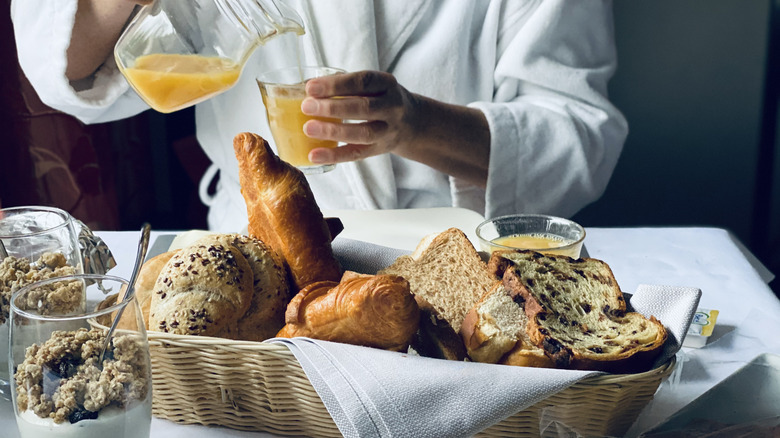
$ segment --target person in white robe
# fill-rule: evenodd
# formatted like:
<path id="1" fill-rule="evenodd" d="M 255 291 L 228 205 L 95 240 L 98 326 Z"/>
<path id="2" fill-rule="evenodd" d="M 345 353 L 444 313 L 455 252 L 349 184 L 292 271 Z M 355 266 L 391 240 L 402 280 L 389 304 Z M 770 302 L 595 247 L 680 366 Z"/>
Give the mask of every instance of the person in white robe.
<path id="1" fill-rule="evenodd" d="M 310 97 L 312 114 L 336 115 L 346 119 L 366 120 L 364 127 L 311 124 L 308 135 L 340 139 L 350 146 L 331 152 L 320 150 L 310 157 L 338 163 L 334 171 L 307 177 L 321 209 L 398 209 L 452 206 L 470 208 L 489 218 L 514 213 L 543 213 L 569 217 L 602 194 L 618 161 L 628 130 L 626 119 L 608 99 L 607 85 L 617 66 L 610 0 L 276 0 L 287 2 L 302 17 L 305 35 L 283 34 L 254 51 L 234 88 L 196 105 L 197 139 L 212 163 L 201 180 L 201 199 L 209 206 L 208 223 L 211 230 L 234 232 L 246 227 L 247 215 L 238 180 L 238 169 L 231 141 L 237 133 L 247 131 L 259 134 L 274 145 L 255 77 L 263 71 L 298 63 L 293 54 L 300 47 L 304 64 L 337 67 L 356 75 L 337 83 L 323 82 L 326 95 Z M 149 109 L 118 71 L 111 49 L 137 2 L 126 0 L 12 0 L 11 10 L 20 65 L 43 102 L 90 124 L 129 117 Z M 339 105 L 327 93 L 335 88 L 352 96 L 366 105 Z M 99 59 L 84 63 L 80 57 L 97 53 Z M 217 178 L 215 193 L 207 189 Z"/>

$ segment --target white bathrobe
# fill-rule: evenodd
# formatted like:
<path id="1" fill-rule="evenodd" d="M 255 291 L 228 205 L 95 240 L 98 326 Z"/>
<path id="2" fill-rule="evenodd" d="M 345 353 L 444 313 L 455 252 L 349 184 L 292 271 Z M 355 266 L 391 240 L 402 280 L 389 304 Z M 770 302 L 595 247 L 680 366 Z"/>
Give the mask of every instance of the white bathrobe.
<path id="1" fill-rule="evenodd" d="M 607 82 L 617 68 L 610 1 L 524 0 L 288 0 L 303 18 L 306 32 L 300 41 L 293 35 L 280 36 L 254 51 L 235 88 L 196 106 L 197 138 L 213 164 L 201 182 L 201 198 L 209 207 L 209 227 L 217 231 L 239 231 L 246 225 L 246 210 L 240 191 L 232 138 L 243 130 L 257 133 L 273 144 L 255 76 L 266 69 L 295 64 L 295 44 L 301 44 L 305 64 L 322 64 L 353 71 L 368 69 L 390 71 L 407 90 L 450 103 L 466 105 L 483 110 L 489 123 L 491 139 L 487 189 L 480 189 L 421 164 L 389 154 L 337 166 L 336 171 L 307 177 L 322 209 L 380 209 L 455 206 L 471 208 L 489 217 L 522 212 L 569 216 L 601 195 L 616 164 L 627 133 L 627 122 L 607 98 Z M 112 57 L 104 62 L 89 89 L 78 89 L 65 78 L 66 54 L 78 0 L 13 0 L 11 10 L 20 64 L 44 103 L 89 123 L 117 120 L 148 109 L 118 71 Z M 205 188 L 218 175 L 217 193 L 206 193 Z"/>

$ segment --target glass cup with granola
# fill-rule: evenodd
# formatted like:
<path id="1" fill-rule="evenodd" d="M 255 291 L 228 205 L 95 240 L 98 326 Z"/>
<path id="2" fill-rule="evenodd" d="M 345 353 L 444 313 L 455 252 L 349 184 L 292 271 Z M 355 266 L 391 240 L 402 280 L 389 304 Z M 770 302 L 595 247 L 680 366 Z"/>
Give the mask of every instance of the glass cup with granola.
<path id="1" fill-rule="evenodd" d="M 118 277 L 94 274 L 81 274 L 45 280 L 26 286 L 14 293 L 11 300 L 10 329 L 10 364 L 13 370 L 12 393 L 18 428 L 21 438 L 48 436 L 89 438 L 94 437 L 148 438 L 150 434 L 152 390 L 151 366 L 144 320 L 134 296 L 118 302 L 105 299 L 107 294 L 121 292 L 128 282 Z M 56 293 L 82 295 L 85 299 L 80 309 L 68 312 L 42 312 L 32 303 L 42 301 Z M 113 320 L 118 314 L 120 318 L 116 329 L 106 344 L 106 336 Z"/>
<path id="2" fill-rule="evenodd" d="M 66 212 L 56 208 L 35 206 L 0 209 L 0 354 L 3 358 L 0 362 L 0 396 L 10 400 L 9 376 L 8 363 L 6 359 L 8 343 L 8 327 L 7 320 L 9 316 L 11 295 L 22 287 L 45 279 L 83 273 L 83 264 L 76 227 L 73 218 Z M 33 306 L 41 306 L 36 311 L 43 313 L 74 311 L 83 303 L 83 296 L 69 295 L 69 291 L 61 291 L 42 300 L 34 301 Z"/>

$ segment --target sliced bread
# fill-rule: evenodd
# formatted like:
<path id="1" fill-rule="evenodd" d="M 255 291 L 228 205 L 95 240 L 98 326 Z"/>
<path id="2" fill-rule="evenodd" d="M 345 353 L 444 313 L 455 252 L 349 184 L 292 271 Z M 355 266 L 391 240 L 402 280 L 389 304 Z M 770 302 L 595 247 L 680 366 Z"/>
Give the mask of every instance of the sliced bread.
<path id="1" fill-rule="evenodd" d="M 483 296 L 465 317 L 461 330 L 464 344 L 471 359 L 479 362 L 538 367 L 553 367 L 554 363 L 545 354 L 543 350 L 532 343 L 526 329 L 528 320 L 524 310 L 524 298 L 517 292 L 508 289 L 498 280 L 489 292 Z"/>
<path id="2" fill-rule="evenodd" d="M 467 358 L 465 348 L 459 332 L 466 314 L 477 302 L 497 281 L 488 273 L 486 265 L 466 235 L 458 228 L 450 228 L 440 233 L 427 236 L 422 240 L 412 254 L 397 258 L 392 265 L 380 271 L 381 274 L 389 274 L 403 276 L 410 284 L 410 289 L 421 310 L 420 330 L 412 347 L 422 355 L 452 360 L 463 360 Z"/>
<path id="3" fill-rule="evenodd" d="M 500 278 L 509 296 L 521 296 L 527 318 L 526 329 L 530 343 L 542 348 L 557 368 L 589 369 L 621 373 L 647 370 L 661 350 L 668 334 L 664 327 L 655 317 L 648 318 L 636 312 L 627 312 L 624 297 L 608 264 L 596 259 L 573 259 L 565 256 L 543 255 L 535 251 L 494 251 L 488 264 L 489 270 L 496 278 Z"/>
<path id="4" fill-rule="evenodd" d="M 455 332 L 459 332 L 465 315 L 492 286 L 497 281 L 487 272 L 487 267 L 474 247 L 463 232 L 456 228 L 450 228 L 438 234 L 429 236 L 422 240 L 416 249 L 411 255 L 399 257 L 388 267 L 380 271 L 380 274 L 389 274 L 403 276 L 410 284 L 410 289 L 421 309 L 429 311 L 449 324 Z"/>

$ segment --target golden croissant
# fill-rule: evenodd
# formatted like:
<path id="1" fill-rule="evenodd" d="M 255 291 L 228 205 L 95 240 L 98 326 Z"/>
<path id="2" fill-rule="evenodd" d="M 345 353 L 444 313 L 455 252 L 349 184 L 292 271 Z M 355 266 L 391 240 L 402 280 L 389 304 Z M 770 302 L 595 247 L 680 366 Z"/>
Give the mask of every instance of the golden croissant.
<path id="1" fill-rule="evenodd" d="M 403 277 L 392 275 L 368 275 L 346 272 L 340 282 L 328 281 L 321 281 L 313 283 L 300 290 L 288 306 L 285 316 L 286 324 L 276 336 L 281 337 L 308 337 L 323 340 L 360 345 L 396 351 L 405 351 L 419 326 L 420 311 L 417 304 L 409 290 L 409 284 Z"/>
<path id="2" fill-rule="evenodd" d="M 330 229 L 316 201 L 309 185 L 302 172 L 280 159 L 275 155 L 266 141 L 260 136 L 250 133 L 239 133 L 234 138 L 234 149 L 237 160 L 242 194 L 247 206 L 249 235 L 262 241 L 281 255 L 289 269 L 295 291 L 311 283 L 324 280 L 338 281 L 341 276 L 341 268 L 332 250 Z"/>

